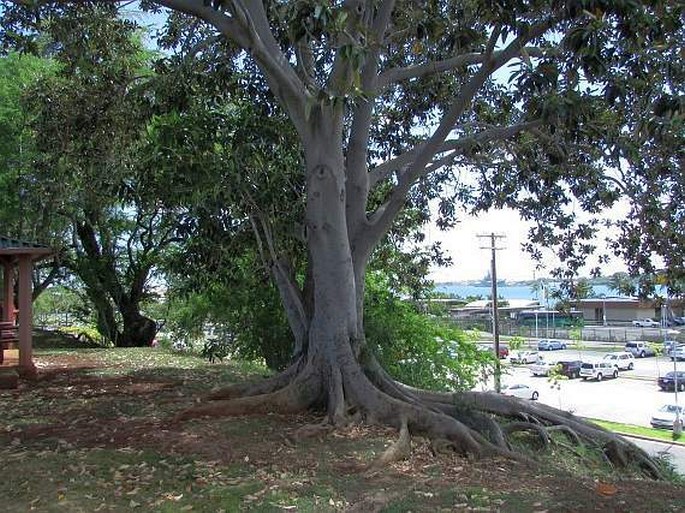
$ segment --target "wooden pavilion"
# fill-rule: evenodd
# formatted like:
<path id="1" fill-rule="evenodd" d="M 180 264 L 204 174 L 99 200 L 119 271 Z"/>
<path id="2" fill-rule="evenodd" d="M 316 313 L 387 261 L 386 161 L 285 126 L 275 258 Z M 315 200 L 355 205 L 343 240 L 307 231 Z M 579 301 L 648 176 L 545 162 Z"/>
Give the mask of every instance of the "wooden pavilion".
<path id="1" fill-rule="evenodd" d="M 0 264 L 3 268 L 0 310 L 0 367 L 16 369 L 18 375 L 31 376 L 35 374 L 35 367 L 32 357 L 32 331 L 33 327 L 32 310 L 32 277 L 33 265 L 35 261 L 46 258 L 53 254 L 53 250 L 46 246 L 10 238 L 0 235 Z M 15 305 L 15 287 L 18 291 L 17 300 Z"/>

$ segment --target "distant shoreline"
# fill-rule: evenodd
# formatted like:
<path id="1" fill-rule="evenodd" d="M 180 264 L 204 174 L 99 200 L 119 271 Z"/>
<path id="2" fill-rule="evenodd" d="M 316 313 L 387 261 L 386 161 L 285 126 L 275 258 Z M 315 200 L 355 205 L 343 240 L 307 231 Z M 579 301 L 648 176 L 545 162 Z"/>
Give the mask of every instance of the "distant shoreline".
<path id="1" fill-rule="evenodd" d="M 474 297 L 481 297 L 485 299 L 491 296 L 491 285 L 488 283 L 484 284 L 480 279 L 475 281 L 453 282 L 444 282 L 435 284 L 435 291 L 461 298 Z M 523 299 L 544 301 L 544 294 L 540 291 L 536 294 L 534 286 L 539 284 L 539 281 L 509 282 L 504 281 L 500 283 L 498 280 L 497 295 L 505 299 Z M 600 284 L 593 284 L 592 289 L 593 295 L 597 297 L 604 295 L 608 297 L 615 295 L 606 285 Z"/>

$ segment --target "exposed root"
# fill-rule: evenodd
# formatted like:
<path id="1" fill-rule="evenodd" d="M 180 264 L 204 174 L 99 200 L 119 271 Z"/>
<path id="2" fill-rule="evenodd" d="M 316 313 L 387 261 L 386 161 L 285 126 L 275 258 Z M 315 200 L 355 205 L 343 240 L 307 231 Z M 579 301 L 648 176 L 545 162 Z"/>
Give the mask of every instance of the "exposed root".
<path id="1" fill-rule="evenodd" d="M 458 419 L 467 426 L 474 432 L 484 437 L 490 442 L 503 449 L 510 450 L 511 447 L 500 424 L 490 415 L 481 412 L 470 410 L 460 410 L 452 406 L 437 405 L 443 412 Z"/>
<path id="2" fill-rule="evenodd" d="M 300 440 L 313 438 L 329 434 L 334 428 L 334 426 L 327 422 L 323 422 L 316 424 L 307 424 L 294 431 L 290 436 L 294 440 Z"/>
<path id="3" fill-rule="evenodd" d="M 651 458 L 643 451 L 633 444 L 629 443 L 623 439 L 617 438 L 606 443 L 603 448 L 603 453 L 615 467 L 621 468 L 625 468 L 634 463 L 651 477 L 655 479 L 663 479 L 662 472 Z"/>
<path id="4" fill-rule="evenodd" d="M 569 440 L 576 445 L 581 445 L 582 443 L 578 434 L 572 429 L 568 426 L 564 425 L 556 425 L 552 426 L 549 426 L 546 428 L 548 432 L 558 431 L 566 435 Z"/>
<path id="5" fill-rule="evenodd" d="M 381 469 L 393 462 L 402 460 L 408 458 L 411 453 L 411 438 L 408 427 L 406 422 L 403 422 L 399 435 L 399 438 L 378 457 L 369 467 L 369 471 L 373 472 Z"/>
<path id="6" fill-rule="evenodd" d="M 445 439 L 431 439 L 431 453 L 435 456 L 441 454 L 447 454 L 456 452 L 456 448 L 453 442 Z"/>
<path id="7" fill-rule="evenodd" d="M 574 454 L 578 459 L 589 462 L 590 460 L 589 458 L 580 452 L 574 447 L 565 443 L 558 441 L 554 441 L 554 444 L 565 449 L 566 450 Z M 606 461 L 610 464 L 611 464 L 608 460 Z"/>
<path id="8" fill-rule="evenodd" d="M 461 393 L 458 401 L 462 404 L 468 404 L 475 408 L 507 417 L 513 417 L 524 413 L 538 418 L 541 423 L 550 426 L 565 426 L 577 434 L 581 438 L 601 447 L 605 447 L 608 443 L 612 448 L 604 453 L 611 464 L 619 468 L 625 467 L 626 461 L 636 464 L 640 468 L 649 476 L 655 479 L 663 479 L 662 474 L 658 467 L 646 452 L 623 438 L 599 426 L 578 418 L 570 413 L 561 411 L 540 403 L 515 401 L 508 397 L 492 393 L 479 394 L 471 392 Z"/>
<path id="9" fill-rule="evenodd" d="M 513 422 L 504 426 L 503 430 L 506 434 L 510 435 L 517 432 L 526 431 L 532 432 L 537 435 L 542 447 L 546 449 L 550 443 L 550 439 L 546 429 L 538 424 L 527 422 Z"/>
<path id="10" fill-rule="evenodd" d="M 328 388 L 329 392 L 328 402 L 328 416 L 330 423 L 337 426 L 341 426 L 347 423 L 345 402 L 341 372 L 337 369 L 333 371 Z"/>
<path id="11" fill-rule="evenodd" d="M 531 464 L 534 460 L 512 448 L 511 436 L 522 431 L 532 433 L 543 450 L 553 443 L 549 433 L 562 432 L 572 446 L 557 441 L 553 441 L 583 459 L 588 459 L 573 448 L 587 442 L 602 450 L 607 462 L 618 468 L 636 465 L 652 478 L 662 478 L 657 464 L 641 449 L 611 432 L 566 412 L 535 402 L 522 400 L 492 393 L 439 393 L 415 389 L 394 381 L 372 358 L 363 369 L 352 352 L 343 345 L 335 345 L 335 362 L 330 362 L 327 355 L 309 356 L 308 365 L 302 359 L 280 374 L 257 384 L 234 385 L 213 393 L 208 397 L 213 400 L 180 413 L 174 420 L 272 412 L 295 413 L 324 408 L 327 413 L 327 423 L 319 425 L 302 427 L 290 436 L 288 442 L 328 433 L 333 427 L 347 424 L 353 418 L 396 428 L 401 435 L 368 469 L 374 471 L 409 455 L 412 436 L 424 436 L 430 440 L 435 454 L 447 450 L 472 458 L 499 456 Z"/>
<path id="12" fill-rule="evenodd" d="M 205 397 L 206 400 L 225 400 L 256 395 L 269 394 L 287 386 L 301 371 L 304 366 L 304 359 L 300 358 L 289 367 L 279 374 L 255 383 L 239 383 L 228 386 L 212 392 Z"/>
<path id="13" fill-rule="evenodd" d="M 202 404 L 179 413 L 174 419 L 175 422 L 204 417 L 221 417 L 246 414 L 273 413 L 297 413 L 305 411 L 318 402 L 321 396 L 321 386 L 314 373 L 305 373 L 299 375 L 297 379 L 284 388 L 272 393 L 259 395 L 248 395 L 244 397 Z"/>
<path id="14" fill-rule="evenodd" d="M 628 456 L 626 453 L 617 441 L 610 441 L 603 448 L 604 452 L 612 463 L 616 464 L 620 467 L 626 467 L 628 464 Z"/>

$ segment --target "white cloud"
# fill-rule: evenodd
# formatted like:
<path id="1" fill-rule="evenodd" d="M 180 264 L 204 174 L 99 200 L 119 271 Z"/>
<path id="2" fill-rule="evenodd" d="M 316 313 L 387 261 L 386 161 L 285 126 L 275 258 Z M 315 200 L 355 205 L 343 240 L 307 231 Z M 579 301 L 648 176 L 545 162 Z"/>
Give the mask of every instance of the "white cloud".
<path id="1" fill-rule="evenodd" d="M 453 229 L 444 232 L 431 224 L 426 234 L 428 242 L 442 241 L 442 246 L 453 259 L 453 265 L 448 268 L 433 268 L 429 277 L 437 282 L 459 281 L 481 279 L 491 270 L 491 251 L 480 247 L 490 247 L 490 239 L 477 236 L 493 234 L 506 236 L 496 242 L 496 247 L 502 247 L 497 253 L 496 260 L 498 278 L 510 281 L 525 280 L 548 276 L 549 270 L 560 263 L 554 253 L 548 250 L 543 250 L 545 269 L 536 270 L 536 264 L 522 248 L 522 244 L 527 241 L 529 224 L 521 219 L 516 211 L 506 209 L 489 211 L 476 217 L 467 217 Z M 625 266 L 620 262 L 612 262 L 602 267 L 604 276 L 616 272 L 625 271 Z M 596 260 L 589 260 L 585 270 L 588 272 L 596 264 Z"/>

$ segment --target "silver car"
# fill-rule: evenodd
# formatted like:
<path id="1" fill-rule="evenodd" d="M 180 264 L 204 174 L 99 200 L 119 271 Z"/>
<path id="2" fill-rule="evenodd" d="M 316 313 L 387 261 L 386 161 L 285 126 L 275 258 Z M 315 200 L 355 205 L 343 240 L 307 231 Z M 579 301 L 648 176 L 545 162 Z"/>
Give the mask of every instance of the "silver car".
<path id="1" fill-rule="evenodd" d="M 510 363 L 515 364 L 524 364 L 535 363 L 539 358 L 539 353 L 536 351 L 518 351 L 511 356 L 510 357 Z"/>
<path id="2" fill-rule="evenodd" d="M 674 347 L 670 353 L 670 356 L 673 361 L 676 361 L 685 360 L 685 345 L 681 345 Z"/>
<path id="3" fill-rule="evenodd" d="M 663 428 L 672 429 L 675 419 L 678 418 L 682 421 L 685 414 L 685 407 L 672 404 L 665 404 L 655 412 L 652 417 L 650 423 L 655 428 Z"/>
<path id="4" fill-rule="evenodd" d="M 580 376 L 583 380 L 592 379 L 596 379 L 598 382 L 605 378 L 617 378 L 619 374 L 618 368 L 614 364 L 603 361 L 599 361 L 597 362 L 583 362 L 580 371 Z"/>

